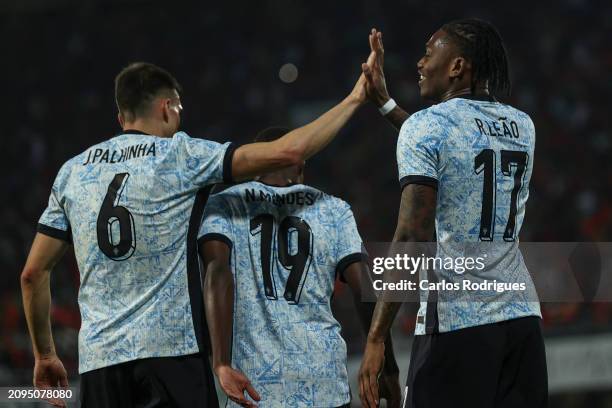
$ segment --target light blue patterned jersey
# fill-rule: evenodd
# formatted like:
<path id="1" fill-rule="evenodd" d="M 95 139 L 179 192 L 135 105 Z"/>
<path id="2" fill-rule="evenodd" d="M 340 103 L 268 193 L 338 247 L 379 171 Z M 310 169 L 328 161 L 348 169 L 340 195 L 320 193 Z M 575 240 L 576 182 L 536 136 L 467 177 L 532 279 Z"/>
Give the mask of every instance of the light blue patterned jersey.
<path id="1" fill-rule="evenodd" d="M 425 303 L 431 293 L 421 292 L 421 306 L 417 319 L 416 334 L 423 334 L 436 327 L 441 332 L 528 316 L 540 316 L 540 308 L 534 286 L 518 247 L 518 237 L 524 217 L 534 159 L 535 129 L 528 115 L 512 107 L 498 102 L 460 98 L 455 98 L 413 114 L 401 127 L 397 148 L 397 154 L 400 182 L 403 186 L 412 183 L 437 185 L 436 229 L 438 245 L 438 257 L 484 257 L 486 267 L 482 270 L 473 269 L 460 275 L 456 270 L 436 269 L 434 274 L 437 281 L 458 282 L 467 279 L 476 283 L 495 280 L 500 283 L 525 283 L 525 290 L 497 292 L 472 290 L 441 291 L 436 302 Z"/>
<path id="2" fill-rule="evenodd" d="M 330 303 L 336 275 L 341 274 L 349 264 L 363 259 L 362 244 L 351 209 L 344 201 L 305 185 L 274 187 L 258 182 L 252 182 L 232 187 L 211 197 L 206 207 L 200 241 L 210 239 L 226 241 L 231 247 L 231 265 L 235 280 L 235 297 L 232 354 L 232 365 L 245 373 L 262 397 L 261 407 L 335 407 L 348 403 L 350 399 L 346 363 L 346 345 L 340 334 L 340 325 L 331 314 Z"/>
<path id="3" fill-rule="evenodd" d="M 80 275 L 79 303 L 82 321 L 79 337 L 79 373 L 137 359 L 198 353 L 204 335 L 202 307 L 196 237 L 207 193 L 213 183 L 218 183 L 230 177 L 232 147 L 205 140 L 192 138 L 180 131 L 171 138 L 161 138 L 134 132 L 120 135 L 92 147 L 65 163 L 59 172 L 52 188 L 48 206 L 39 221 L 38 232 L 73 242 Z"/>

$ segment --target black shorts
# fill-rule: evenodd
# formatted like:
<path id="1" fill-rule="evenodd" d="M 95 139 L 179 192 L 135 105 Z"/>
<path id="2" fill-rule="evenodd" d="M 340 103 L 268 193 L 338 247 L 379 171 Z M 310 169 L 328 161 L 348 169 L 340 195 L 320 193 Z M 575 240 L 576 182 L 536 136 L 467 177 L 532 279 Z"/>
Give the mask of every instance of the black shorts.
<path id="1" fill-rule="evenodd" d="M 457 408 L 461 407 L 480 408 L 543 408 L 547 406 L 548 392 L 546 357 L 539 317 L 527 317 L 503 322 L 474 327 L 443 333 L 415 336 L 406 386 L 406 393 L 403 408 Z"/>
<path id="2" fill-rule="evenodd" d="M 185 356 L 152 358 L 132 361 L 87 372 L 81 375 L 80 396 L 81 406 L 85 408 L 180 407 L 189 407 L 206 408 L 219 406 L 212 372 L 208 359 L 200 354 L 194 354 Z"/>

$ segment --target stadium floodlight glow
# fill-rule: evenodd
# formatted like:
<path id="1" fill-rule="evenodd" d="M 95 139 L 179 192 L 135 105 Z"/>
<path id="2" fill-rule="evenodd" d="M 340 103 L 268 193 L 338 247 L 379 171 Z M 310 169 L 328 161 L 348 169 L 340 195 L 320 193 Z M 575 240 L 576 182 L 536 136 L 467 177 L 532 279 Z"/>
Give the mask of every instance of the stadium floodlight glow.
<path id="1" fill-rule="evenodd" d="M 290 63 L 285 63 L 287 64 L 282 65 L 279 71 L 279 77 L 282 82 L 287 83 L 292 83 L 297 79 L 298 75 L 298 69 L 294 64 Z"/>

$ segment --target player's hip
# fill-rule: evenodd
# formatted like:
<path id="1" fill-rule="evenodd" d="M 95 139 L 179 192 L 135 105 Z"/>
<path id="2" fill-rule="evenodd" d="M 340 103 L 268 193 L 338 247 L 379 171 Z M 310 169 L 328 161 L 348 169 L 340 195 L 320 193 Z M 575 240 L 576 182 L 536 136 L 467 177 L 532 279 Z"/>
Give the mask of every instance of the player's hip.
<path id="1" fill-rule="evenodd" d="M 457 330 L 449 332 L 415 336 L 412 351 L 409 372 L 406 384 L 405 408 L 434 408 L 452 406 L 478 408 L 483 407 L 512 407 L 539 408 L 546 407 L 548 388 L 545 350 L 539 318 L 532 316 Z"/>
<path id="2" fill-rule="evenodd" d="M 213 375 L 207 359 L 199 353 L 185 356 L 151 358 L 136 360 L 90 371 L 81 375 L 81 388 L 80 397 L 83 408 L 132 407 L 140 404 L 152 407 L 172 406 L 177 407 L 198 407 L 202 408 L 213 407 L 219 407 L 215 388 Z"/>

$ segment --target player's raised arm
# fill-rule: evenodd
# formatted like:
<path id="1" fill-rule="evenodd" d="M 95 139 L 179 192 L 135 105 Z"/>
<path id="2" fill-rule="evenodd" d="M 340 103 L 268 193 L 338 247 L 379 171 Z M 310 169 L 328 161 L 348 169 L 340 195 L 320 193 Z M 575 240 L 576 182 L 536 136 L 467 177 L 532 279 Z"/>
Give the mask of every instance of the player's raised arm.
<path id="1" fill-rule="evenodd" d="M 398 130 L 410 115 L 405 111 L 390 97 L 387 89 L 385 77 L 383 69 L 384 65 L 384 50 L 382 40 L 382 33 L 373 28 L 369 36 L 369 42 L 373 58 L 371 62 L 362 64 L 362 71 L 366 78 L 366 93 L 368 98 L 379 110 L 388 121 Z"/>
<path id="2" fill-rule="evenodd" d="M 232 163 L 232 177 L 234 181 L 242 181 L 263 173 L 302 163 L 321 150 L 331 142 L 341 128 L 345 125 L 355 112 L 366 101 L 365 84 L 365 76 L 362 74 L 349 95 L 341 102 L 312 122 L 294 130 L 277 140 L 264 143 L 254 143 L 241 146 L 234 153 Z M 365 65 L 372 64 L 374 54 L 371 53 Z"/>

